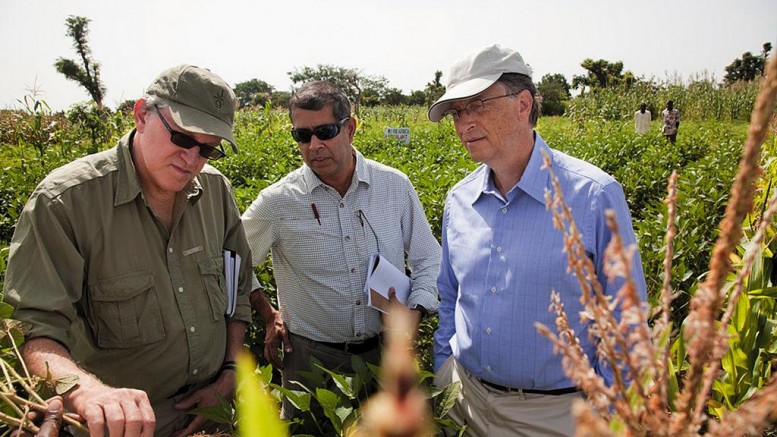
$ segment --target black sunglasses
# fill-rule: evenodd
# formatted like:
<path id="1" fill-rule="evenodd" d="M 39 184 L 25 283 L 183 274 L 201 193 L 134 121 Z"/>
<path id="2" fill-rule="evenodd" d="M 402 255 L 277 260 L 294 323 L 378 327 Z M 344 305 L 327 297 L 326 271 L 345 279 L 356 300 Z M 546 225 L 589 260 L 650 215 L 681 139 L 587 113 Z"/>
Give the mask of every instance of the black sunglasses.
<path id="1" fill-rule="evenodd" d="M 177 146 L 188 150 L 195 147 L 199 147 L 199 155 L 210 160 L 217 160 L 227 155 L 220 144 L 218 148 L 206 144 L 200 143 L 184 133 L 172 130 L 166 119 L 162 115 L 158 106 L 154 105 L 160 119 L 170 134 L 170 141 Z"/>
<path id="2" fill-rule="evenodd" d="M 291 133 L 292 136 L 295 141 L 301 144 L 305 144 L 309 143 L 314 135 L 320 140 L 323 141 L 331 139 L 335 137 L 339 134 L 342 127 L 351 117 L 346 117 L 335 123 L 317 126 L 312 129 L 302 129 L 292 128 Z"/>

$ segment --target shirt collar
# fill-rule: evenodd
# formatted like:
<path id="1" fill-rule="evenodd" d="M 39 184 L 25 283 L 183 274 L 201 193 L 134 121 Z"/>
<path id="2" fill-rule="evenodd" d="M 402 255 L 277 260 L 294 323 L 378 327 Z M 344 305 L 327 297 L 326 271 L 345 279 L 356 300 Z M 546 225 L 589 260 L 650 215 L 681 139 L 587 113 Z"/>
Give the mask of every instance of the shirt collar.
<path id="1" fill-rule="evenodd" d="M 119 206 L 134 200 L 142 191 L 136 169 L 132 158 L 131 149 L 136 131 L 134 128 L 120 140 L 117 147 L 118 173 L 117 187 L 115 191 L 114 206 Z M 189 199 L 198 199 L 202 192 L 202 186 L 198 175 L 181 191 Z"/>
<path id="2" fill-rule="evenodd" d="M 371 177 L 368 170 L 366 160 L 360 152 L 353 147 L 353 152 L 356 159 L 356 164 L 354 176 L 352 180 L 351 186 L 353 186 L 353 179 L 360 183 L 363 182 L 369 185 L 371 181 Z M 310 194 L 317 187 L 325 185 L 318 177 L 315 173 L 307 164 L 303 164 L 301 171 L 307 193 Z"/>
<path id="3" fill-rule="evenodd" d="M 540 203 L 545 204 L 545 190 L 549 184 L 549 173 L 546 169 L 542 169 L 544 164 L 543 151 L 552 157 L 551 150 L 542 137 L 535 131 L 534 136 L 535 140 L 530 159 L 524 172 L 517 184 L 508 191 L 507 196 L 508 201 L 515 195 L 514 191 L 518 188 Z M 483 194 L 497 195 L 501 196 L 493 181 L 492 170 L 487 165 L 483 165 L 483 171 L 479 176 L 480 189 L 475 192 L 475 196 L 473 203 L 479 199 Z"/>
<path id="4" fill-rule="evenodd" d="M 541 136 L 535 132 L 535 144 L 528 164 L 517 186 L 538 202 L 545 204 L 545 190 L 549 187 L 550 181 L 550 172 L 544 168 L 544 153 L 552 160 L 552 151 Z"/>

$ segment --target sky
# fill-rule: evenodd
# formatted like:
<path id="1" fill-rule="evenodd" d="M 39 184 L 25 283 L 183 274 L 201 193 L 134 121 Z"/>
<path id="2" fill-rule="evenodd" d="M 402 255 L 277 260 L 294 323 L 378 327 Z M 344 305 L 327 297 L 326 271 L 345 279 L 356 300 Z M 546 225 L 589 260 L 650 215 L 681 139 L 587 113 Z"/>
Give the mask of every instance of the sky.
<path id="1" fill-rule="evenodd" d="M 609 0 L 468 0 L 431 1 L 425 0 L 278 0 L 270 2 L 255 0 L 140 0 L 130 1 L 98 0 L 0 0 L 0 109 L 20 108 L 19 101 L 34 91 L 54 110 L 63 110 L 90 97 L 84 89 L 57 73 L 53 65 L 58 57 L 77 59 L 70 38 L 66 36 L 65 20 L 70 14 L 91 18 L 89 40 L 94 59 L 102 64 L 101 77 L 108 90 L 104 102 L 111 108 L 128 99 L 137 99 L 160 71 L 183 62 L 210 68 L 232 85 L 255 78 L 263 80 L 279 90 L 291 89 L 288 73 L 303 67 L 330 64 L 360 70 L 363 74 L 385 76 L 391 86 L 407 92 L 424 88 L 439 69 L 445 84 L 450 63 L 472 49 L 497 43 L 518 51 L 533 69 L 535 83 L 545 74 L 562 73 L 571 84 L 572 76 L 585 73 L 580 64 L 586 58 L 620 61 L 638 77 L 663 79 L 679 77 L 684 80 L 704 74 L 722 80 L 724 67 L 747 51 L 759 53 L 765 41 L 777 47 L 777 0 L 655 0 L 651 1 Z"/>

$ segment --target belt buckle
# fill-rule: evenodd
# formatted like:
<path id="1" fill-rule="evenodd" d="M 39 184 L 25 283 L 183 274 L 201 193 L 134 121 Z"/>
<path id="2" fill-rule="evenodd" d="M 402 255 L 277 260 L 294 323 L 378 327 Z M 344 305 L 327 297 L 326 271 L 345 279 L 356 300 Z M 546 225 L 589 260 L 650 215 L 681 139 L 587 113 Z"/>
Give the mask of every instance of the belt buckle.
<path id="1" fill-rule="evenodd" d="M 344 345 L 344 351 L 345 353 L 349 353 L 354 349 L 352 348 L 357 348 L 364 344 L 364 342 L 345 342 Z"/>
<path id="2" fill-rule="evenodd" d="M 514 388 L 505 386 L 504 389 L 500 390 L 501 392 L 509 394 L 516 394 L 521 396 L 525 396 L 524 395 L 523 389 L 519 388 Z"/>

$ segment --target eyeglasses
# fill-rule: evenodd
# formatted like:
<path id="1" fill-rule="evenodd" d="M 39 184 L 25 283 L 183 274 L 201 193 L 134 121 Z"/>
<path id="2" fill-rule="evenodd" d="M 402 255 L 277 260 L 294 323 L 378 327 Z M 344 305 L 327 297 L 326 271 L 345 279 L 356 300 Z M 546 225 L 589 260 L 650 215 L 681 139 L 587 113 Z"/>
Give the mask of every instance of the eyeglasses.
<path id="1" fill-rule="evenodd" d="M 191 137 L 181 132 L 172 130 L 172 129 L 166 120 L 162 115 L 158 106 L 154 105 L 160 119 L 170 134 L 170 141 L 177 146 L 188 150 L 195 147 L 199 147 L 199 155 L 210 160 L 217 160 L 227 155 L 220 144 L 218 148 L 197 141 Z"/>
<path id="2" fill-rule="evenodd" d="M 295 141 L 301 144 L 307 144 L 312 140 L 312 136 L 315 135 L 319 140 L 324 141 L 334 138 L 339 134 L 342 127 L 351 117 L 346 117 L 335 123 L 317 126 L 312 129 L 302 129 L 292 128 L 291 133 L 292 136 Z"/>
<path id="3" fill-rule="evenodd" d="M 509 94 L 483 99 L 479 99 L 471 101 L 462 109 L 449 109 L 443 113 L 443 117 L 450 116 L 454 120 L 459 120 L 462 112 L 465 112 L 469 115 L 482 115 L 485 111 L 485 102 L 519 94 L 520 93 L 513 93 Z"/>

